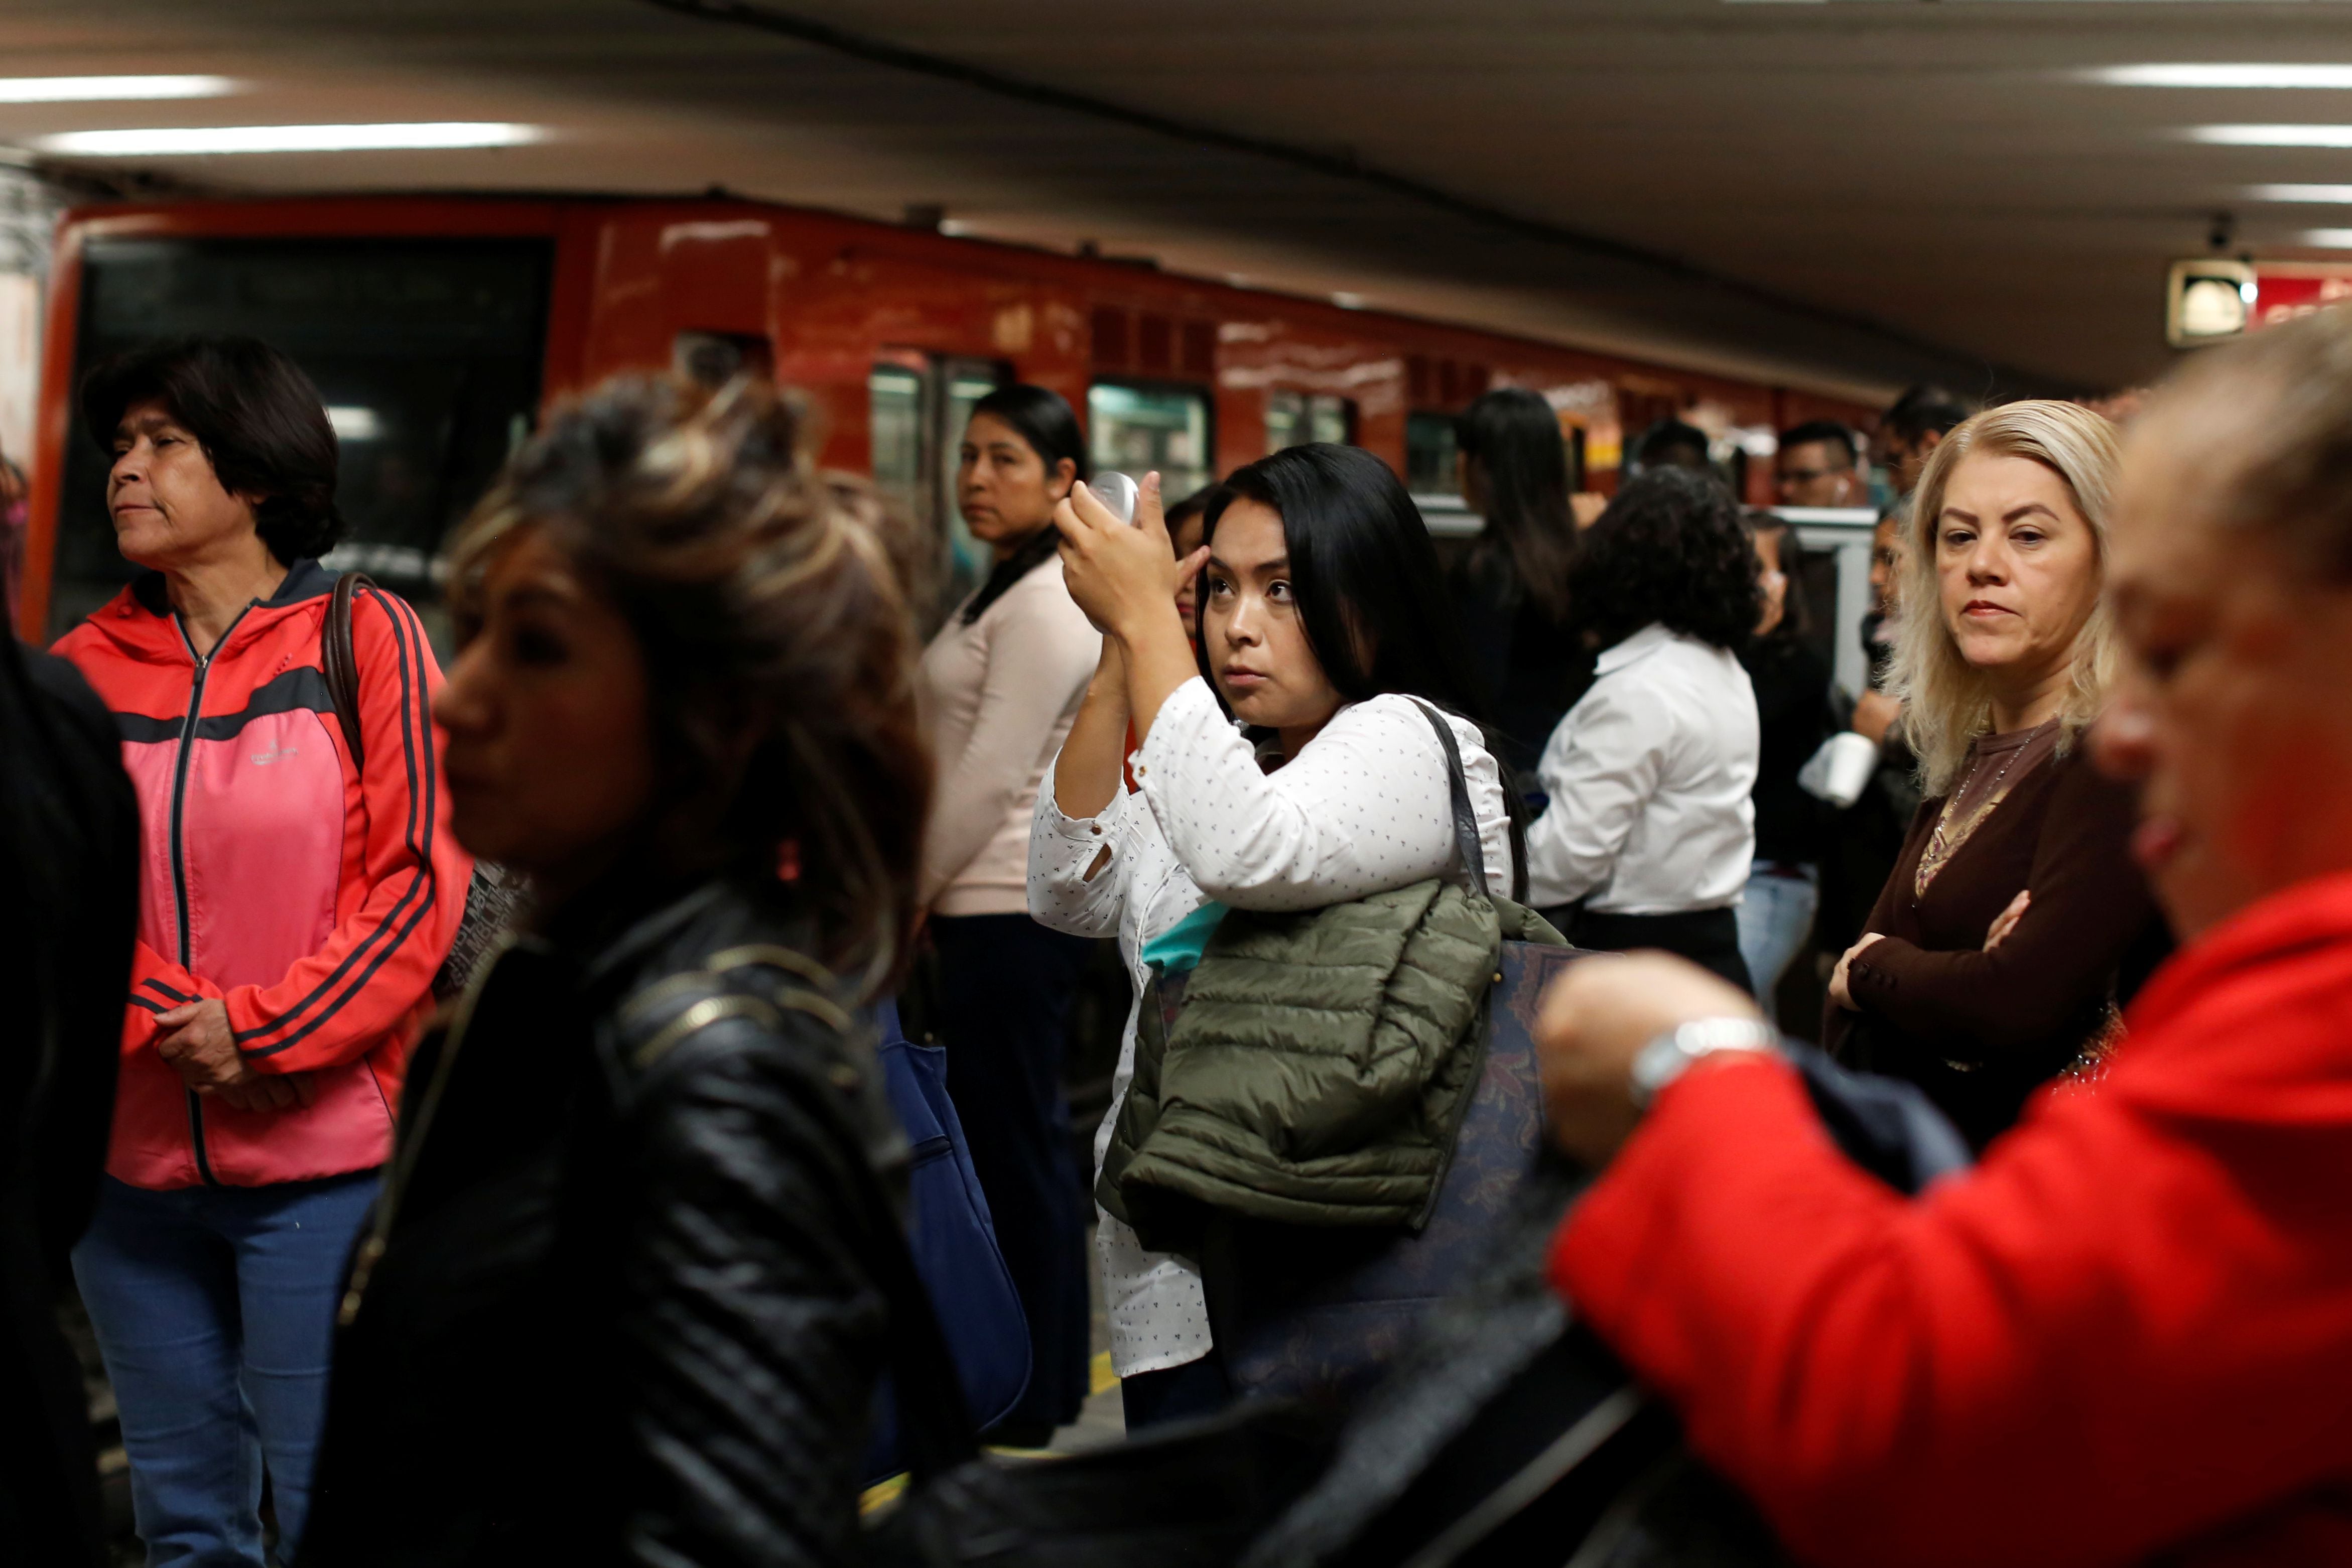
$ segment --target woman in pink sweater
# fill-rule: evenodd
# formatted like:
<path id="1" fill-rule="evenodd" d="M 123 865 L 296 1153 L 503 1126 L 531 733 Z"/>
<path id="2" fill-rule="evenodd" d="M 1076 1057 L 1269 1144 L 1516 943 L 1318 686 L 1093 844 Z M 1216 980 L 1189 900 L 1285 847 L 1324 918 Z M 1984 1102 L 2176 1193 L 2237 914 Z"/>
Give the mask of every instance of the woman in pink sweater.
<path id="1" fill-rule="evenodd" d="M 996 1431 L 1001 1442 L 1041 1447 L 1056 1425 L 1075 1419 L 1086 1394 L 1088 1332 L 1082 1182 L 1073 1157 L 1061 1079 L 1067 1010 L 1090 943 L 1038 925 L 1027 913 L 1026 871 L 1031 820 L 1042 780 L 1066 735 L 1099 654 L 1100 638 L 1064 588 L 1053 511 L 1087 471 L 1084 441 L 1070 405 L 1048 389 L 1015 384 L 977 403 L 961 445 L 958 499 L 967 526 L 995 555 L 991 574 L 932 640 L 919 665 L 918 698 L 938 771 L 919 888 L 939 963 L 940 1021 L 949 1050 L 949 1083 L 1032 1333 L 1032 1376 L 1025 1398 Z"/>

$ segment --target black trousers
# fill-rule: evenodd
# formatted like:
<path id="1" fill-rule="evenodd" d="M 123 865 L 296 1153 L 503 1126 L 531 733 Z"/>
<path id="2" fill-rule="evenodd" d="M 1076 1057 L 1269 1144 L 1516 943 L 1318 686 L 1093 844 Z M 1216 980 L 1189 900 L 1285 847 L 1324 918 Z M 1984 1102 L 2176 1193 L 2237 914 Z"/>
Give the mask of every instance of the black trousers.
<path id="1" fill-rule="evenodd" d="M 1572 905 L 1539 911 L 1577 947 L 1615 952 L 1654 948 L 1684 956 L 1753 995 L 1754 987 L 1739 949 L 1737 919 L 1732 908 L 1651 915 L 1600 913 Z"/>
<path id="2" fill-rule="evenodd" d="M 1087 941 L 1045 929 L 1024 914 L 933 917 L 929 927 L 939 957 L 939 1031 L 947 1050 L 948 1085 L 995 1225 L 999 1244 L 1022 1300 L 1032 1342 L 1032 1372 L 1027 1392 L 1004 1426 L 1061 1425 L 1076 1419 L 1088 1391 L 1089 1331 L 1083 1182 L 1072 1152 L 1062 1075 L 1069 1005 L 1090 949 Z"/>

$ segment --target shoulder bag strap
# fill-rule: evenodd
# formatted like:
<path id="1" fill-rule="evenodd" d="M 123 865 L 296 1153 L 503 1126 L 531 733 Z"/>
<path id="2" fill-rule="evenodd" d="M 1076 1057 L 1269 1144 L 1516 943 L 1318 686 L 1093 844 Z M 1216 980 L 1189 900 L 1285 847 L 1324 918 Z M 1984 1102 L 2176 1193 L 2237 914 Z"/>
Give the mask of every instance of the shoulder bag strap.
<path id="1" fill-rule="evenodd" d="M 1447 719 L 1434 706 L 1416 697 L 1412 700 L 1435 731 L 1447 761 L 1452 816 L 1458 855 L 1470 875 L 1474 890 L 1482 895 L 1488 893 L 1486 863 L 1475 811 L 1470 801 L 1457 740 Z"/>
<path id="2" fill-rule="evenodd" d="M 366 574 L 355 571 L 343 573 L 338 577 L 321 630 L 321 667 L 330 695 L 355 769 L 363 764 L 364 747 L 359 716 L 358 674 L 352 627 L 352 599 L 357 588 L 375 586 Z"/>

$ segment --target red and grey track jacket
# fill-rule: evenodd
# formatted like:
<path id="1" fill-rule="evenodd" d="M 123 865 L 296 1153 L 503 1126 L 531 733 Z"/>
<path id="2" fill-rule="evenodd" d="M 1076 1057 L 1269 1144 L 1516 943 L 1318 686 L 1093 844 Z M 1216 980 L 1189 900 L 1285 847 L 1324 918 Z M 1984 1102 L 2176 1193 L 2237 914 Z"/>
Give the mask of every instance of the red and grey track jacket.
<path id="1" fill-rule="evenodd" d="M 352 606 L 364 771 L 352 765 L 321 668 L 320 636 L 335 578 L 313 561 L 297 563 L 275 595 L 247 607 L 208 658 L 196 657 L 155 575 L 142 577 L 57 643 L 116 715 L 142 814 L 142 893 L 108 1172 L 136 1186 L 254 1185 L 370 1170 L 387 1157 L 407 1044 L 432 1005 L 430 986 L 461 921 L 471 862 L 450 837 L 430 702 L 441 676 L 414 610 L 393 595 L 363 589 Z M 191 1093 L 156 1050 L 156 1015 L 197 996 L 223 998 L 238 1044 L 257 1071 L 310 1074 L 314 1103 L 249 1112 Z"/>

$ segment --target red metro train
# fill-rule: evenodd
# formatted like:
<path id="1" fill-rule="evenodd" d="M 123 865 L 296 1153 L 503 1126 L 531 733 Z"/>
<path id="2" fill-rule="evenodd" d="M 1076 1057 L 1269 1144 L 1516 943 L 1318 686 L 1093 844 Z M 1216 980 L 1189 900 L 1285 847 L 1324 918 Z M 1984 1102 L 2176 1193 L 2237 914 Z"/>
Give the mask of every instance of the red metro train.
<path id="1" fill-rule="evenodd" d="M 952 504 L 953 455 L 970 403 L 1015 378 L 1057 389 L 1083 413 L 1095 461 L 1137 472 L 1157 467 L 1173 495 L 1285 445 L 1317 439 L 1353 441 L 1406 475 L 1439 530 L 1464 526 L 1453 491 L 1453 416 L 1489 385 L 1528 386 L 1555 405 L 1586 489 L 1612 488 L 1622 439 L 1660 417 L 1694 412 L 1717 427 L 1772 428 L 1813 416 L 1869 424 L 1870 412 L 1850 403 L 1475 331 L 1169 275 L 1143 264 L 1063 255 L 749 201 L 404 196 L 181 202 L 84 208 L 66 216 L 55 254 L 21 625 L 56 635 L 125 580 L 103 506 L 103 458 L 79 423 L 70 391 L 88 363 L 142 340 L 187 331 L 251 331 L 292 353 L 320 386 L 344 452 L 341 495 L 354 534 L 335 557 L 429 605 L 441 541 L 548 402 L 620 371 L 683 366 L 709 375 L 751 365 L 807 392 L 822 426 L 825 465 L 865 473 L 939 535 L 949 561 L 976 559 Z M 1742 480 L 1752 500 L 1769 501 L 1769 478 L 1758 465 Z"/>

